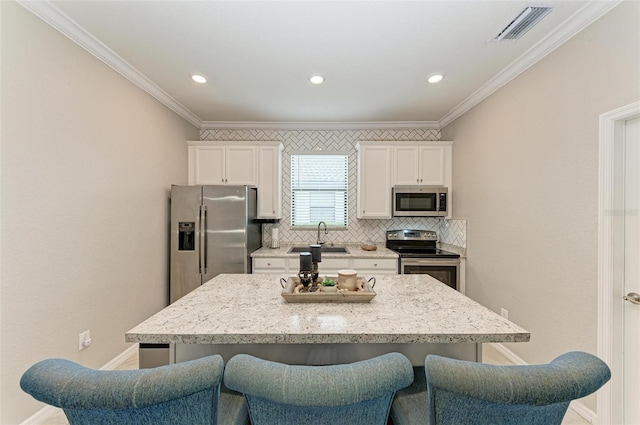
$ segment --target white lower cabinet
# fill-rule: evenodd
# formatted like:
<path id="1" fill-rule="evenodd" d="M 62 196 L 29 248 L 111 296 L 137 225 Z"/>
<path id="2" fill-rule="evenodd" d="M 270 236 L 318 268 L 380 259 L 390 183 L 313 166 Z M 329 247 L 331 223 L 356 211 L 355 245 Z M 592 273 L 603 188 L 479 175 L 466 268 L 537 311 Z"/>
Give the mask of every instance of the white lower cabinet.
<path id="1" fill-rule="evenodd" d="M 369 277 L 379 275 L 393 275 L 398 273 L 398 259 L 389 259 L 383 258 L 377 259 L 365 258 L 353 258 L 353 268 L 358 271 L 358 274 L 362 276 Z"/>
<path id="2" fill-rule="evenodd" d="M 254 258 L 253 261 L 253 268 L 252 266 L 253 273 L 260 274 L 258 273 L 275 274 L 286 275 L 288 268 L 288 259 L 284 258 Z"/>
<path id="3" fill-rule="evenodd" d="M 353 269 L 357 271 L 359 276 L 368 278 L 381 275 L 393 275 L 398 273 L 397 259 L 393 258 L 356 258 L 352 257 L 338 258 L 333 257 L 329 258 L 325 258 L 319 263 L 318 270 L 320 276 L 336 276 L 339 270 L 348 269 Z M 256 274 L 262 273 L 267 274 L 276 274 L 282 277 L 297 275 L 299 268 L 299 259 L 295 257 L 259 257 L 252 259 L 252 272 Z"/>
<path id="4" fill-rule="evenodd" d="M 338 270 L 349 269 L 351 268 L 351 258 L 323 258 L 318 267 L 320 276 L 328 275 L 335 276 L 337 275 Z"/>

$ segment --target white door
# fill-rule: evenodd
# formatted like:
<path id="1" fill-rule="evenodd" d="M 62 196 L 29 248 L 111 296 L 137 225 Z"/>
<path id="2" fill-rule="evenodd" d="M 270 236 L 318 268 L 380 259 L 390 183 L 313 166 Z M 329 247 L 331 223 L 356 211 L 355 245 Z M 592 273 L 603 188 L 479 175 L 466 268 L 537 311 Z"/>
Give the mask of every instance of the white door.
<path id="1" fill-rule="evenodd" d="M 612 374 L 611 381 L 596 392 L 598 423 L 604 425 L 617 424 L 640 425 L 640 411 L 638 404 L 640 397 L 640 304 L 634 304 L 635 296 L 630 293 L 640 293 L 640 172 L 640 100 L 600 115 L 599 156 L 598 279 L 598 355 L 610 366 Z"/>
<path id="2" fill-rule="evenodd" d="M 640 294 L 640 117 L 625 122 L 625 166 L 624 227 L 625 231 L 624 292 L 628 299 L 624 304 L 624 335 L 623 362 L 624 425 L 640 425 L 640 409 L 638 405 L 640 398 L 640 299 L 636 299 L 636 295 Z"/>

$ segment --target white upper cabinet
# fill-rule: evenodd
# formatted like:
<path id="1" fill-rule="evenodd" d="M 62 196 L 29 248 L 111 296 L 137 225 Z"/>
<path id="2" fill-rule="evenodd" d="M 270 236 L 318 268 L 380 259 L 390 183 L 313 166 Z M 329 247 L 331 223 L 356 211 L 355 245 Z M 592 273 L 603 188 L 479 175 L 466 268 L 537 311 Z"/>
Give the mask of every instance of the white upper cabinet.
<path id="1" fill-rule="evenodd" d="M 225 171 L 226 175 L 225 184 L 234 185 L 255 185 L 257 182 L 257 167 L 256 148 L 252 146 L 234 146 L 226 146 Z"/>
<path id="2" fill-rule="evenodd" d="M 448 188 L 448 213 L 447 218 L 451 218 L 452 202 L 452 142 L 413 141 L 409 142 L 370 142 L 362 141 L 355 146 L 358 151 L 357 218 L 371 218 L 386 219 L 392 217 L 392 199 L 391 190 L 393 186 L 412 185 L 437 186 L 443 186 Z"/>
<path id="3" fill-rule="evenodd" d="M 283 146 L 281 142 L 258 142 L 254 145 L 247 142 L 223 142 L 189 141 L 188 146 L 188 183 L 192 185 L 196 184 L 209 185 L 249 185 L 258 187 L 258 218 L 271 219 L 281 219 L 281 179 L 282 167 L 281 162 Z"/>
<path id="4" fill-rule="evenodd" d="M 358 152 L 357 193 L 357 218 L 367 218 L 386 219 L 391 218 L 391 147 L 388 145 L 383 145 L 378 142 L 372 143 L 362 142 L 355 145 Z"/>
<path id="5" fill-rule="evenodd" d="M 258 191 L 258 218 L 269 219 L 280 219 L 282 215 L 281 209 L 282 201 L 281 179 L 282 175 L 282 159 L 283 143 L 268 143 L 257 146 L 258 152 L 258 179 L 257 183 Z"/>
<path id="6" fill-rule="evenodd" d="M 189 184 L 224 184 L 225 175 L 224 171 L 225 165 L 225 148 L 221 146 L 191 146 L 188 148 L 189 172 Z"/>
<path id="7" fill-rule="evenodd" d="M 392 186 L 407 185 L 442 186 L 450 187 L 451 183 L 451 162 L 452 142 L 408 142 L 412 144 L 393 145 L 393 173 Z"/>
<path id="8" fill-rule="evenodd" d="M 188 152 L 189 184 L 230 185 L 256 185 L 257 179 L 257 155 L 255 146 L 214 142 L 189 142 Z"/>

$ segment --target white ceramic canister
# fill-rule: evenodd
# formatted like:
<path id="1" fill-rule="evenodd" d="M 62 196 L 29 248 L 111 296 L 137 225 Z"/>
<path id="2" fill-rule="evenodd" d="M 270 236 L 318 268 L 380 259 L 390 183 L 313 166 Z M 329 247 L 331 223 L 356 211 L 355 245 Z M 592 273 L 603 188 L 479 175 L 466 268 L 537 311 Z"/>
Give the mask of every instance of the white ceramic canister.
<path id="1" fill-rule="evenodd" d="M 355 291 L 357 288 L 357 271 L 349 269 L 338 270 L 338 289 L 346 289 L 350 291 Z"/>

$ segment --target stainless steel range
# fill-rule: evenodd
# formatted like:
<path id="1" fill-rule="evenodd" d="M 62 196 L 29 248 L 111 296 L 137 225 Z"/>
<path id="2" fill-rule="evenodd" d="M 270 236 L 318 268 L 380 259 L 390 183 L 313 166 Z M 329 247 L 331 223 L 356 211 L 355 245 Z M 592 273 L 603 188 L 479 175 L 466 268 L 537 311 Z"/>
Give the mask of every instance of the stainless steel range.
<path id="1" fill-rule="evenodd" d="M 393 250 L 399 255 L 398 270 L 399 274 L 428 274 L 455 289 L 460 291 L 459 277 L 460 255 L 437 248 L 437 235 L 435 231 L 407 229 L 403 230 L 390 230 L 386 232 L 386 248 Z"/>

